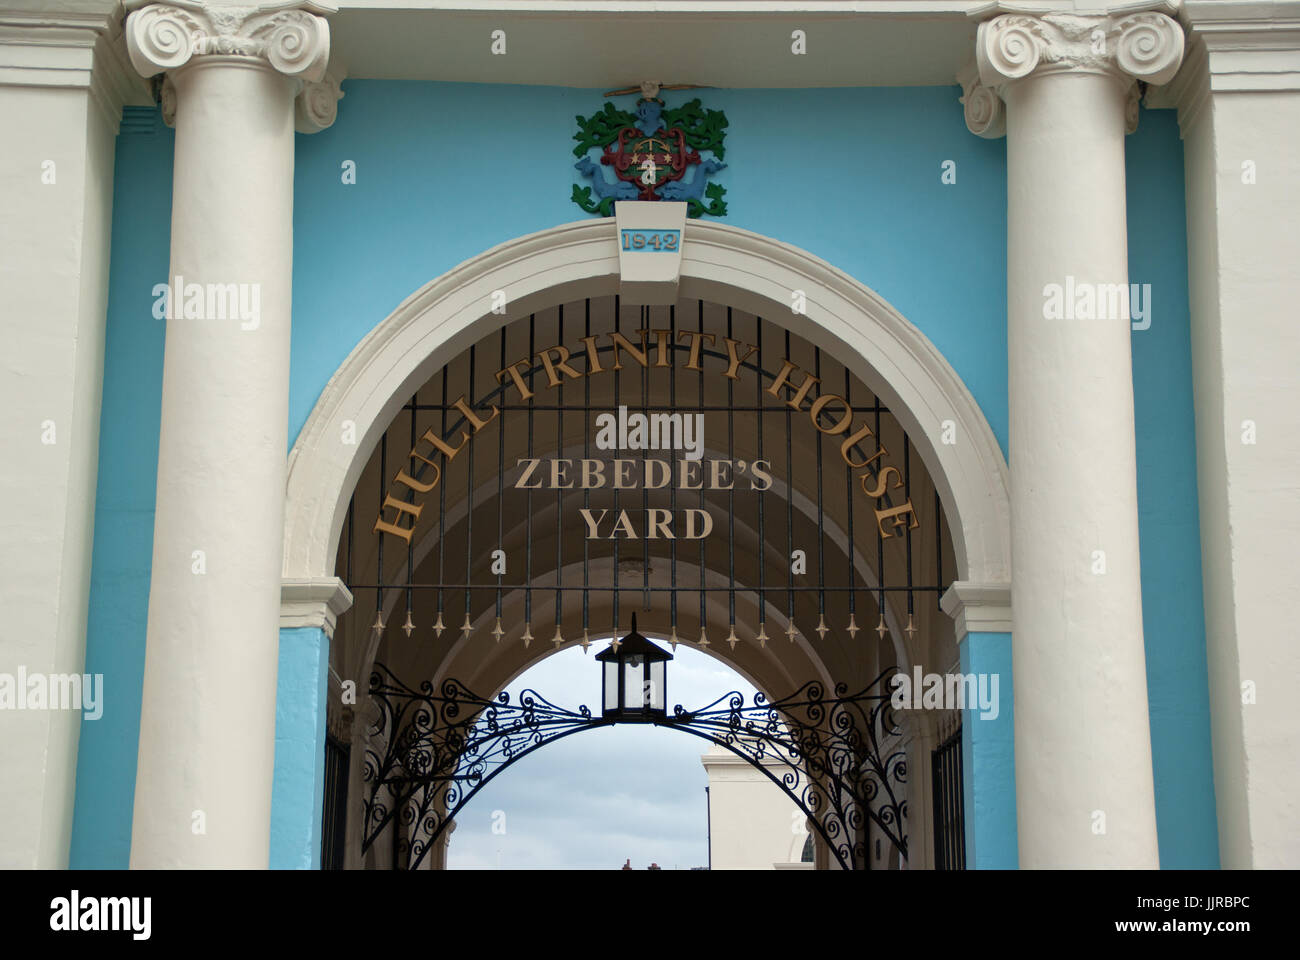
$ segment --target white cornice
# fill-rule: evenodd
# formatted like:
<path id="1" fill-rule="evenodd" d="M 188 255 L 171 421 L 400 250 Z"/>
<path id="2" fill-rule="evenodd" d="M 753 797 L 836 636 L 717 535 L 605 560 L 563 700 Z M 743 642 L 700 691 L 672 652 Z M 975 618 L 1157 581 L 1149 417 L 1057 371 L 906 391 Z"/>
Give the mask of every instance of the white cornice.
<path id="1" fill-rule="evenodd" d="M 1148 107 L 1177 107 L 1180 128 L 1184 138 L 1206 112 L 1211 94 L 1300 90 L 1300 0 L 1274 0 L 1268 3 L 1245 0 L 1186 0 L 1178 16 L 1189 38 L 1184 65 L 1175 78 L 1166 88 L 1153 88 L 1147 95 Z"/>
<path id="2" fill-rule="evenodd" d="M 332 638 L 338 617 L 352 606 L 353 596 L 341 580 L 335 577 L 314 578 L 282 578 L 280 628 L 313 627 L 322 629 Z"/>
<path id="3" fill-rule="evenodd" d="M 151 101 L 146 83 L 135 75 L 126 62 L 121 41 L 120 4 L 104 4 L 101 11 L 74 9 L 65 11 L 0 9 L 0 85 L 86 89 L 116 135 L 123 105 L 148 105 Z"/>
<path id="4" fill-rule="evenodd" d="M 1010 633 L 1012 629 L 1011 589 L 1009 583 L 975 583 L 967 581 L 956 581 L 941 597 L 941 609 L 956 622 L 958 643 L 970 632 Z"/>
<path id="5" fill-rule="evenodd" d="M 1180 16 L 1191 37 L 1205 47 L 1211 92 L 1245 92 L 1257 90 L 1300 90 L 1300 0 L 1275 0 L 1271 2 L 1251 2 L 1247 0 L 1187 0 Z"/>

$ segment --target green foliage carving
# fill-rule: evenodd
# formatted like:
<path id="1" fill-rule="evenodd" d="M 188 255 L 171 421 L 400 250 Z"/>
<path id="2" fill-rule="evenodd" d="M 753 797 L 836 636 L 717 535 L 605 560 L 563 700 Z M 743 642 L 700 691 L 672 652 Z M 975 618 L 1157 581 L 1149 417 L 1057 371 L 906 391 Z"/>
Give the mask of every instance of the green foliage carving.
<path id="1" fill-rule="evenodd" d="M 705 188 L 705 194 L 710 202 L 706 204 L 698 199 L 689 199 L 687 214 L 689 218 L 697 218 L 704 214 L 716 217 L 725 216 L 728 207 L 722 198 L 725 194 L 725 188 L 716 183 L 708 183 Z"/>
<path id="2" fill-rule="evenodd" d="M 580 157 L 586 155 L 591 148 L 598 147 L 602 148 L 616 138 L 619 130 L 635 124 L 636 116 L 630 112 L 616 109 L 610 101 L 605 103 L 603 110 L 594 113 L 589 120 L 580 115 L 575 117 L 580 130 L 572 138 L 580 142 L 573 150 L 574 155 Z"/>
<path id="3" fill-rule="evenodd" d="M 597 201 L 592 199 L 592 187 L 580 187 L 574 184 L 571 199 L 586 212 L 604 217 L 613 216 L 612 206 L 615 198 L 607 197 Z"/>
<path id="4" fill-rule="evenodd" d="M 683 132 L 690 147 L 700 151 L 709 150 L 720 160 L 724 158 L 725 152 L 723 141 L 728 121 L 723 111 L 702 108 L 700 99 L 696 98 L 677 108 L 663 111 L 662 118 L 665 128 L 679 127 Z"/>

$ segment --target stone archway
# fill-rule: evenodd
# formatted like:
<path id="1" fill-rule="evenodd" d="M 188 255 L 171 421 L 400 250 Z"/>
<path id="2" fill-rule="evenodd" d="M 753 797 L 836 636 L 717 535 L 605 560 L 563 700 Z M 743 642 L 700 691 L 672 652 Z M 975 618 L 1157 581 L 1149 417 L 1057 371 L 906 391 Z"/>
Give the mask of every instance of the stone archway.
<path id="1" fill-rule="evenodd" d="M 1010 579 L 1008 470 L 990 426 L 960 378 L 928 339 L 872 290 L 805 251 L 752 232 L 714 223 L 692 222 L 683 244 L 680 295 L 724 302 L 757 313 L 785 316 L 789 329 L 837 355 L 890 406 L 932 469 L 951 523 L 959 581 L 1006 587 Z M 467 262 L 413 294 L 360 342 L 325 388 L 290 452 L 286 498 L 283 577 L 292 580 L 331 577 L 346 505 L 361 470 L 382 433 L 413 390 L 473 342 L 503 326 L 507 319 L 567 298 L 616 293 L 620 267 L 613 219 L 571 223 L 511 241 Z M 355 425 L 357 443 L 353 447 L 337 442 L 346 420 Z M 492 313 L 494 291 L 506 292 L 508 316 Z M 952 420 L 961 443 L 940 443 L 944 422 Z M 806 313 L 790 314 L 791 291 L 806 295 Z"/>
<path id="2" fill-rule="evenodd" d="M 518 318 L 568 300 L 615 294 L 619 283 L 613 222 L 585 222 L 526 237 L 488 252 L 414 294 L 355 349 L 321 396 L 291 453 L 286 513 L 285 584 L 335 584 L 335 562 L 349 499 L 407 400 L 441 370 Z M 948 521 L 957 580 L 995 587 L 1005 584 L 1008 569 L 1006 472 L 995 439 L 968 392 L 931 343 L 871 291 L 818 260 L 785 245 L 734 228 L 692 224 L 684 249 L 680 294 L 779 317 L 780 326 L 831 356 L 871 389 L 903 427 L 930 473 Z M 536 657 L 520 653 L 515 661 L 487 667 L 484 691 L 498 687 Z M 830 680 L 818 657 L 810 654 L 795 672 Z M 951 421 L 966 443 L 939 444 L 944 421 Z M 798 289 L 807 298 L 807 314 L 789 314 L 790 294 Z M 753 634 L 754 611 L 733 609 L 730 618 Z M 368 626 L 356 622 L 341 640 L 356 644 Z M 373 660 L 382 630 L 372 636 L 362 670 Z M 486 631 L 492 620 L 477 610 L 473 630 Z M 355 446 L 338 442 L 346 427 L 356 434 Z M 505 315 L 492 312 L 501 291 L 507 299 Z M 757 686 L 799 682 L 788 670 L 786 678 Z M 905 667 L 910 659 L 900 646 L 895 662 Z M 507 602 L 508 618 L 518 614 L 515 597 Z M 454 660 L 454 649 L 431 676 Z M 381 620 L 396 624 L 391 614 L 381 609 Z M 896 615 L 889 631 L 897 644 Z M 544 620 L 547 600 L 539 601 Z"/>

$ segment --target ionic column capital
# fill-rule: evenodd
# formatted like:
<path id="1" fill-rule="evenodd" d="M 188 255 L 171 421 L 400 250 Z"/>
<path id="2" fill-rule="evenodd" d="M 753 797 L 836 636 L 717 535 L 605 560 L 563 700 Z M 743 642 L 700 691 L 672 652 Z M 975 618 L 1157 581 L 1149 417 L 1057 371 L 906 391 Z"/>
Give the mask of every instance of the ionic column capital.
<path id="1" fill-rule="evenodd" d="M 295 109 L 299 132 L 315 132 L 332 124 L 341 94 L 338 77 L 326 76 L 331 44 L 328 23 L 320 14 L 332 13 L 333 9 L 310 0 L 283 0 L 237 5 L 219 0 L 172 0 L 168 3 L 149 3 L 145 0 L 129 0 L 124 39 L 132 66 L 144 77 L 171 73 L 205 57 L 249 58 L 262 62 L 286 77 L 302 82 Z M 165 121 L 171 124 L 176 108 L 174 92 L 166 80 L 161 93 Z"/>
<path id="2" fill-rule="evenodd" d="M 1178 22 L 1162 13 L 1149 11 L 1116 15 L 1045 14 L 1038 16 L 1011 14 L 998 16 L 979 25 L 976 44 L 976 58 L 980 83 L 995 89 L 1029 76 L 1063 72 L 1090 72 L 1159 85 L 1171 80 L 1182 62 L 1185 35 Z"/>

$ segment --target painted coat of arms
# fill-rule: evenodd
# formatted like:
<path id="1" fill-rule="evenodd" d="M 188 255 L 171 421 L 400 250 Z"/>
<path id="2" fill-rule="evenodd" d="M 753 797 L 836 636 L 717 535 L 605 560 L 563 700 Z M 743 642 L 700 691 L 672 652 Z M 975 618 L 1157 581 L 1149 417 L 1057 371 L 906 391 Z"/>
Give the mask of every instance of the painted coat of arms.
<path id="1" fill-rule="evenodd" d="M 706 214 L 717 217 L 726 215 L 725 188 L 709 179 L 724 167 L 726 117 L 722 111 L 704 109 L 698 97 L 670 110 L 659 96 L 660 84 L 644 83 L 633 113 L 615 108 L 611 102 L 589 118 L 576 116 L 579 129 L 573 153 L 580 158 L 575 166 L 591 185 L 573 187 L 572 198 L 585 212 L 611 217 L 616 200 L 686 201 L 691 219 Z"/>

